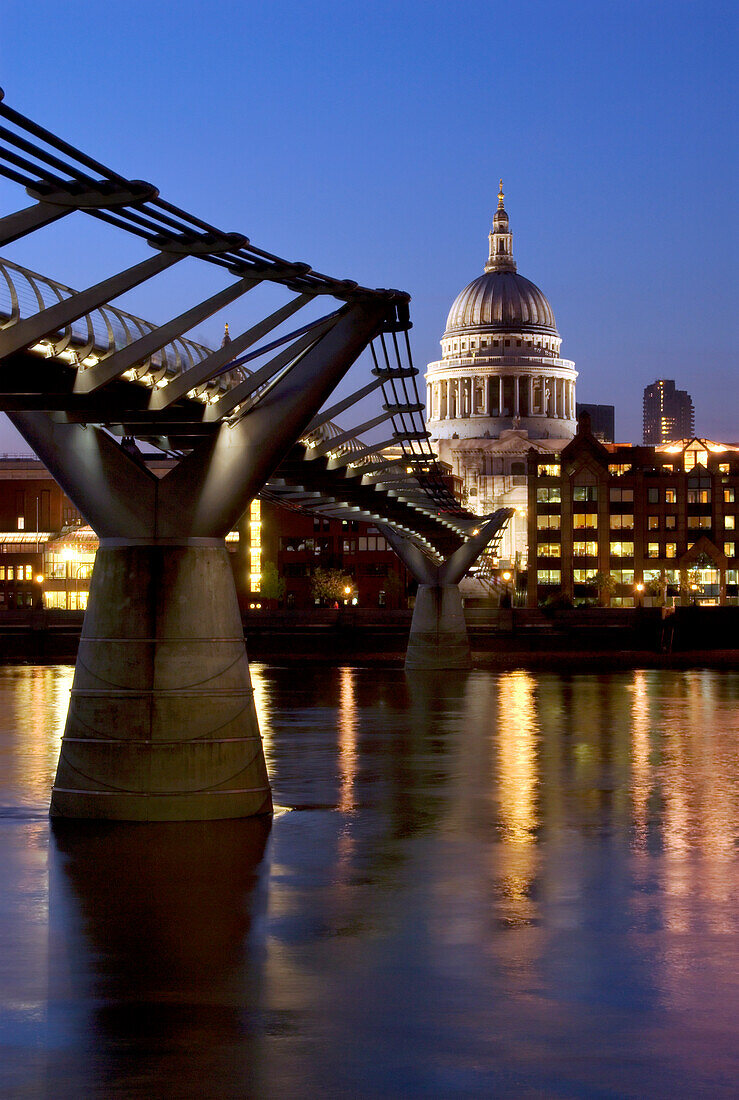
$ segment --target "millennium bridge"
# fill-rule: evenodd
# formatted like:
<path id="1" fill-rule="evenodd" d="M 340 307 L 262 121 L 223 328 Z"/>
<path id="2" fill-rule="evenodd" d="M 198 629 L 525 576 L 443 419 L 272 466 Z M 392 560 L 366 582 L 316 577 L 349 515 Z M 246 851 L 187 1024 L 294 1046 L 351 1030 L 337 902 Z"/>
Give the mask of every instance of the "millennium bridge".
<path id="1" fill-rule="evenodd" d="M 244 234 L 225 232 L 164 200 L 152 184 L 125 178 L 8 106 L 0 92 L 0 174 L 24 189 L 32 204 L 0 218 L 0 245 L 8 245 L 69 216 L 85 214 L 140 240 L 146 258 L 81 291 L 0 258 L 0 406 L 100 538 L 51 805 L 53 816 L 141 820 L 181 820 L 248 816 L 271 811 L 271 799 L 240 616 L 224 538 L 259 493 L 309 513 L 376 522 L 419 584 L 405 667 L 419 672 L 470 667 L 470 652 L 458 584 L 476 560 L 499 541 L 511 510 L 480 518 L 461 507 L 447 485 L 428 442 L 409 340 L 409 295 L 397 290 L 373 289 L 336 279 L 258 248 Z M 198 271 L 219 269 L 226 286 L 158 326 L 111 303 L 183 261 Z M 257 289 L 269 289 L 271 310 L 213 350 L 184 334 Z M 372 365 L 358 390 L 338 400 L 334 392 L 366 348 Z M 153 448 L 177 460 L 161 479 L 148 470 L 140 447 Z M 372 394 L 382 399 L 381 410 L 368 417 L 358 411 Z"/>

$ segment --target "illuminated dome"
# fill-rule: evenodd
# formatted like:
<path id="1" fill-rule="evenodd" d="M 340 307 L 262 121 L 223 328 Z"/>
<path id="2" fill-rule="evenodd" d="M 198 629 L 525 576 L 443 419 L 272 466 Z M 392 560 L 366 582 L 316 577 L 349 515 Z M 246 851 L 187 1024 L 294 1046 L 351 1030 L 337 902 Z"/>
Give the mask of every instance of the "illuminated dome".
<path id="1" fill-rule="evenodd" d="M 501 183 L 489 238 L 489 255 L 482 274 L 469 283 L 453 302 L 441 341 L 442 359 L 427 365 L 427 424 L 433 440 L 497 439 L 506 431 L 523 431 L 529 439 L 571 439 L 576 429 L 575 363 L 561 357 L 561 340 L 551 305 L 538 286 L 518 273 L 512 251 L 512 236 Z"/>
<path id="2" fill-rule="evenodd" d="M 457 335 L 467 330 L 478 332 L 497 332 L 534 334 L 558 337 L 553 311 L 546 297 L 538 287 L 520 274 L 506 269 L 486 272 L 468 284 L 455 299 L 448 316 L 444 337 Z"/>

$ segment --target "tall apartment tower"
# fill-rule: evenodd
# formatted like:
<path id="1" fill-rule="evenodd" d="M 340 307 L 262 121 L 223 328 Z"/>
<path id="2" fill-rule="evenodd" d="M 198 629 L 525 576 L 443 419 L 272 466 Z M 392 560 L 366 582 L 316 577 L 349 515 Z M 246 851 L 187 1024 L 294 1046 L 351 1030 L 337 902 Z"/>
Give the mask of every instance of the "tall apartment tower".
<path id="1" fill-rule="evenodd" d="M 675 389 L 675 380 L 660 379 L 645 388 L 643 398 L 643 444 L 656 445 L 676 440 L 693 438 L 694 433 L 694 408 L 692 400 L 687 391 Z"/>

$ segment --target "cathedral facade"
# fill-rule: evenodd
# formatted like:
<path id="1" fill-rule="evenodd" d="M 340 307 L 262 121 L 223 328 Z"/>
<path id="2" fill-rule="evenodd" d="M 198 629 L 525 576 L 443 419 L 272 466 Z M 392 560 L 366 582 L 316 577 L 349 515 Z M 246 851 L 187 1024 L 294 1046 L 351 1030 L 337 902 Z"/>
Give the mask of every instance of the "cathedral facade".
<path id="1" fill-rule="evenodd" d="M 517 508 L 507 532 L 500 552 L 504 561 L 524 566 L 527 552 L 527 454 L 532 447 L 543 455 L 559 452 L 576 433 L 576 364 L 560 356 L 561 340 L 550 303 L 539 288 L 517 272 L 501 181 L 497 208 L 489 238 L 489 256 L 483 273 L 462 290 L 452 305 L 441 341 L 442 359 L 427 365 L 427 424 L 433 447 L 463 480 L 468 506 L 482 516 L 504 505 Z"/>

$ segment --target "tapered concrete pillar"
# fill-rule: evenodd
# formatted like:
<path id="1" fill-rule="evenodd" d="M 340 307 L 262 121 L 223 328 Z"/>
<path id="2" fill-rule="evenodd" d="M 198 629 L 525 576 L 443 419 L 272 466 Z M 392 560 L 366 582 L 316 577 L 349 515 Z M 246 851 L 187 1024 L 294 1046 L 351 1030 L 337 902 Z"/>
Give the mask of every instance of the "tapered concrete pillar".
<path id="1" fill-rule="evenodd" d="M 485 520 L 480 520 L 480 526 L 445 562 L 438 564 L 432 561 L 411 541 L 389 526 L 380 527 L 388 541 L 419 584 L 411 626 L 405 664 L 406 670 L 430 670 L 463 669 L 471 667 L 471 653 L 459 587 L 459 582 L 489 544 L 500 537 L 514 510 L 504 507 Z"/>
<path id="2" fill-rule="evenodd" d="M 420 584 L 417 592 L 405 662 L 406 669 L 465 669 L 471 667 L 471 653 L 460 592 L 457 584 L 434 585 Z"/>
<path id="3" fill-rule="evenodd" d="M 232 571 L 225 545 L 218 540 L 201 540 L 201 545 L 101 546 L 98 553 L 77 661 L 68 716 L 51 803 L 51 815 L 145 821 L 200 820 L 248 816 L 272 811 L 271 798 Z"/>

